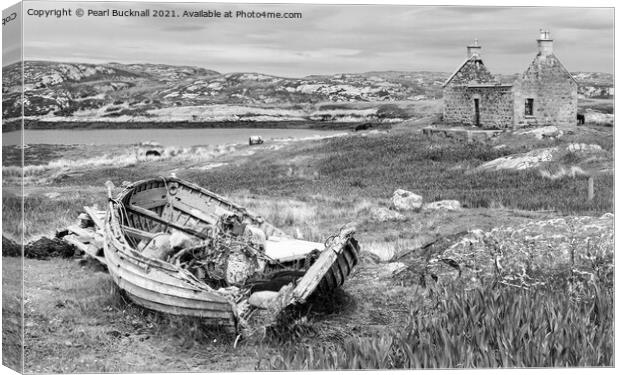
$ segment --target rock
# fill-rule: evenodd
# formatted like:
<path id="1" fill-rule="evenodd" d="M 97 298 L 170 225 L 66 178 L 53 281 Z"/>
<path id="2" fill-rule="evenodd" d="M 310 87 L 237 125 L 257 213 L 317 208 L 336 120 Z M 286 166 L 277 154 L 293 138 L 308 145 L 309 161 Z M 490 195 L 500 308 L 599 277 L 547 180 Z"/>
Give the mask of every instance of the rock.
<path id="1" fill-rule="evenodd" d="M 515 133 L 519 135 L 533 135 L 536 139 L 551 138 L 557 138 L 561 137 L 564 133 L 555 126 L 543 126 L 545 127 L 540 127 L 529 130 L 520 130 Z"/>
<path id="2" fill-rule="evenodd" d="M 421 208 L 423 201 L 423 197 L 406 190 L 402 189 L 397 189 L 394 193 L 392 198 L 392 202 L 395 208 L 399 210 L 417 210 Z"/>
<path id="3" fill-rule="evenodd" d="M 278 295 L 278 292 L 272 291 L 259 291 L 254 293 L 249 297 L 248 302 L 251 305 L 263 309 L 267 309 L 271 306 Z"/>
<path id="4" fill-rule="evenodd" d="M 385 265 L 385 267 L 390 273 L 394 274 L 399 272 L 407 268 L 407 265 L 403 263 L 399 262 L 390 262 Z"/>
<path id="5" fill-rule="evenodd" d="M 567 146 L 566 150 L 569 152 L 574 153 L 595 153 L 602 152 L 603 150 L 601 146 L 596 144 L 573 143 L 572 143 Z"/>
<path id="6" fill-rule="evenodd" d="M 394 221 L 398 221 L 406 219 L 406 217 L 398 212 L 385 207 L 375 207 L 370 210 L 370 218 L 374 221 L 381 222 Z"/>
<path id="7" fill-rule="evenodd" d="M 443 210 L 454 211 L 461 210 L 462 208 L 461 204 L 459 201 L 455 200 L 442 200 L 423 205 L 423 209 L 426 210 Z"/>
<path id="8" fill-rule="evenodd" d="M 607 114 L 596 111 L 590 110 L 592 109 L 587 109 L 585 115 L 585 122 L 590 124 L 603 125 L 609 125 L 613 126 L 614 122 L 614 114 Z"/>
<path id="9" fill-rule="evenodd" d="M 569 177 L 574 178 L 578 176 L 587 176 L 588 173 L 578 166 L 572 166 L 569 168 L 565 168 L 563 165 L 558 167 L 554 168 L 541 169 L 539 172 L 542 177 L 547 178 L 553 180 L 559 179 L 565 177 Z"/>
<path id="10" fill-rule="evenodd" d="M 522 170 L 530 168 L 537 167 L 543 163 L 550 161 L 558 150 L 557 146 L 552 148 L 536 149 L 526 153 L 511 155 L 492 160 L 481 165 L 476 168 L 476 171 L 486 171 L 509 170 Z"/>
<path id="11" fill-rule="evenodd" d="M 398 254 L 398 250 L 396 249 L 395 245 L 388 243 L 373 243 L 365 246 L 363 254 L 368 254 L 377 263 L 382 263 L 389 262 L 395 259 Z"/>

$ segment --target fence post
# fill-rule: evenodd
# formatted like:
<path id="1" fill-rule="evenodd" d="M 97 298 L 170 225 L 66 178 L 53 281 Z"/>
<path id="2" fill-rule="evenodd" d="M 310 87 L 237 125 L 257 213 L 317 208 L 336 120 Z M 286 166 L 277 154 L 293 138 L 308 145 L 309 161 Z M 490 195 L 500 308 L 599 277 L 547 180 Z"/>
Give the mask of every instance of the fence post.
<path id="1" fill-rule="evenodd" d="M 466 131 L 466 134 L 467 144 L 471 144 L 473 141 L 472 136 L 472 132 L 470 131 Z"/>
<path id="2" fill-rule="evenodd" d="M 587 200 L 591 202 L 594 196 L 594 183 L 593 176 L 588 176 L 588 196 Z"/>

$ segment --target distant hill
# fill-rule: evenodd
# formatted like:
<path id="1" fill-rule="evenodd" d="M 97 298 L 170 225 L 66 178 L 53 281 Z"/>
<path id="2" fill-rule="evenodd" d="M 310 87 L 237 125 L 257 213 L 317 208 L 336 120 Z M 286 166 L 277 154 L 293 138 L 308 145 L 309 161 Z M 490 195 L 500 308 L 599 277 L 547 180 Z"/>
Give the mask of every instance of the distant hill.
<path id="1" fill-rule="evenodd" d="M 416 101 L 441 97 L 441 85 L 450 74 L 441 72 L 401 72 L 391 71 L 354 74 L 316 75 L 299 78 L 287 78 L 257 73 L 233 73 L 225 74 L 198 67 L 151 64 L 88 64 L 39 61 L 26 61 L 24 68 L 24 114 L 27 119 L 46 121 L 108 121 L 112 122 L 169 121 L 271 121 L 316 120 L 341 121 L 394 120 L 411 117 L 409 112 L 395 110 L 387 104 L 402 101 Z M 19 63 L 3 67 L 3 120 L 21 116 L 20 100 L 21 82 Z M 602 97 L 613 95 L 613 76 L 609 74 L 579 72 L 574 75 L 580 83 L 580 93 L 588 97 Z M 502 76 L 509 80 L 516 76 Z"/>

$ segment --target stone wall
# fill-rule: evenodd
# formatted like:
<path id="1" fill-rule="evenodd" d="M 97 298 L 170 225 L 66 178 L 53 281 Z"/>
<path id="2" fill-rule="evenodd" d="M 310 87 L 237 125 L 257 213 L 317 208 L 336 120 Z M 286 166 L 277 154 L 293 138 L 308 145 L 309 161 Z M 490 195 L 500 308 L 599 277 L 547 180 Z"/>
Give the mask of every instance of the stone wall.
<path id="1" fill-rule="evenodd" d="M 488 86 L 482 87 L 460 86 L 455 86 L 449 85 L 444 90 L 444 122 L 461 125 L 475 126 L 475 108 L 474 99 L 479 99 L 480 123 L 480 127 L 484 128 L 501 129 L 513 126 L 513 94 L 510 86 Z"/>
<path id="2" fill-rule="evenodd" d="M 577 104 L 577 85 L 566 70 L 554 55 L 538 55 L 514 85 L 514 117 L 516 126 L 544 126 L 548 125 L 565 126 L 571 126 L 576 124 Z M 533 116 L 525 116 L 525 101 L 529 98 L 534 99 Z"/>

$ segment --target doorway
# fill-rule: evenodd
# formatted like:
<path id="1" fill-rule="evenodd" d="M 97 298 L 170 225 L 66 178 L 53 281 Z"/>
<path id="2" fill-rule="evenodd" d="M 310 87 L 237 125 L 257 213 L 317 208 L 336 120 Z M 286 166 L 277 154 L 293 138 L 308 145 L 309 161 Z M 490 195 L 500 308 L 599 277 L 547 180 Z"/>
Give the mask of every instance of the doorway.
<path id="1" fill-rule="evenodd" d="M 475 98 L 477 99 L 474 99 L 474 125 L 476 126 L 480 126 L 480 107 L 479 105 L 480 99 Z"/>

